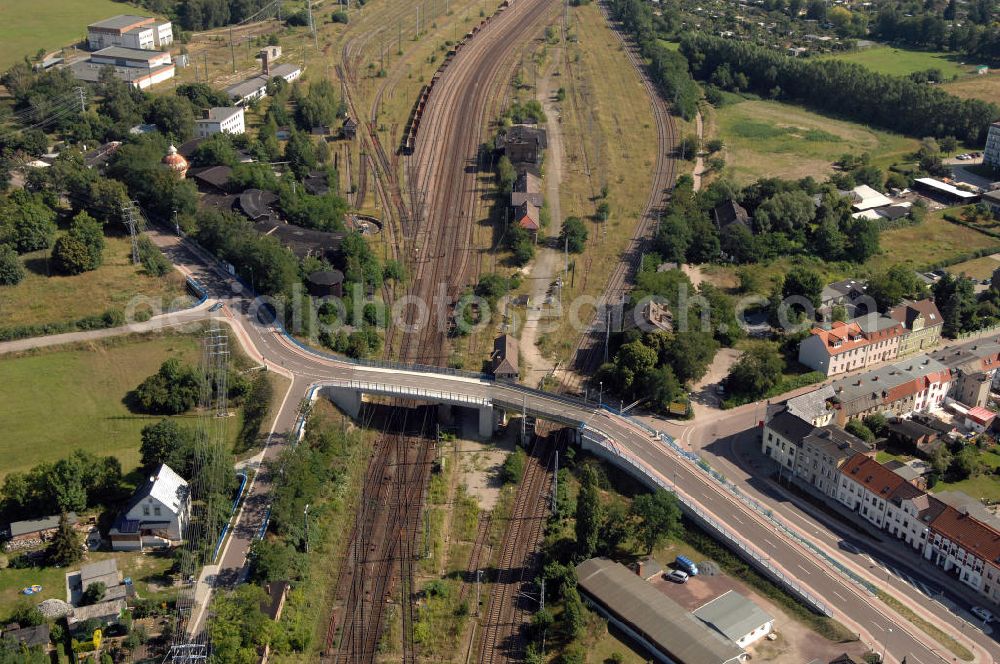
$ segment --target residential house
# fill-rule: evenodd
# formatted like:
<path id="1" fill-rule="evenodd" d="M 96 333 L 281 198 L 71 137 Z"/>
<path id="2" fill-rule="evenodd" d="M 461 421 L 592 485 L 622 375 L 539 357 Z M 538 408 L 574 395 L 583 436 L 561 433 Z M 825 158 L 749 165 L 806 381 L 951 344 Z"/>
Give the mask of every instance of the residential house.
<path id="1" fill-rule="evenodd" d="M 351 117 L 346 117 L 342 126 L 342 134 L 345 139 L 350 140 L 355 139 L 358 127 L 358 123 Z"/>
<path id="2" fill-rule="evenodd" d="M 957 401 L 970 407 L 982 407 L 986 406 L 990 389 L 1000 377 L 997 370 L 1000 366 L 1000 344 L 993 342 L 984 342 L 936 351 L 929 355 L 948 367 L 956 378 L 949 396 Z"/>
<path id="3" fill-rule="evenodd" d="M 262 69 L 262 73 L 244 80 L 227 88 L 226 92 L 230 99 L 237 105 L 244 105 L 252 101 L 266 96 L 267 85 L 275 78 L 280 78 L 290 83 L 300 77 L 302 71 L 299 66 L 288 63 L 271 67 L 265 58 Z"/>
<path id="4" fill-rule="evenodd" d="M 811 423 L 815 426 L 824 426 L 833 421 L 834 410 L 832 408 L 830 400 L 835 396 L 833 385 L 825 385 L 818 388 L 787 400 L 785 406 L 789 412 Z"/>
<path id="5" fill-rule="evenodd" d="M 728 200 L 715 206 L 712 211 L 712 219 L 716 227 L 720 232 L 734 223 L 744 226 L 747 230 L 752 232 L 752 227 L 751 218 L 746 209 L 738 203 L 732 199 Z"/>
<path id="6" fill-rule="evenodd" d="M 852 202 L 852 207 L 857 211 L 862 211 L 885 207 L 891 205 L 892 201 L 888 197 L 867 185 L 859 185 L 850 191 L 849 196 Z"/>
<path id="7" fill-rule="evenodd" d="M 524 169 L 516 178 L 510 196 L 510 206 L 515 207 L 519 206 L 526 202 L 530 202 L 534 205 L 540 208 L 543 204 L 544 200 L 541 190 L 541 179 L 536 175 Z"/>
<path id="8" fill-rule="evenodd" d="M 491 372 L 496 379 L 515 382 L 519 379 L 518 360 L 518 339 L 511 334 L 503 334 L 496 338 L 494 344 L 494 350 L 491 356 Z"/>
<path id="9" fill-rule="evenodd" d="M 912 450 L 916 455 L 929 459 L 935 450 L 946 444 L 940 437 L 938 431 L 914 419 L 896 419 L 887 423 L 888 437 L 895 445 L 904 449 Z"/>
<path id="10" fill-rule="evenodd" d="M 113 599 L 115 600 L 103 601 L 89 606 L 76 607 L 66 616 L 67 624 L 71 633 L 75 633 L 91 620 L 96 620 L 106 627 L 117 623 L 128 606 L 124 599 Z"/>
<path id="11" fill-rule="evenodd" d="M 132 15 L 119 15 L 88 25 L 87 32 L 88 49 L 94 51 L 113 46 L 135 49 L 146 49 L 163 48 L 173 43 L 172 24 L 168 21 L 159 21 L 155 18 Z"/>
<path id="12" fill-rule="evenodd" d="M 50 642 L 50 626 L 46 621 L 41 624 L 36 626 L 22 627 L 17 623 L 10 624 L 3 628 L 0 637 L 5 640 L 12 640 L 25 649 L 38 648 L 47 653 L 52 650 L 52 646 Z"/>
<path id="13" fill-rule="evenodd" d="M 113 550 L 140 550 L 150 547 L 157 548 L 176 545 L 183 540 L 190 520 L 190 493 L 188 483 L 165 464 L 161 464 L 153 476 L 135 493 L 127 506 L 119 515 L 109 534 Z"/>
<path id="14" fill-rule="evenodd" d="M 540 227 L 540 208 L 528 200 L 526 200 L 521 204 L 512 208 L 513 220 L 519 227 L 533 233 L 537 233 Z"/>
<path id="15" fill-rule="evenodd" d="M 898 322 L 889 317 L 871 313 L 845 322 L 835 321 L 828 327 L 815 327 L 809 336 L 799 344 L 799 361 L 806 366 L 830 376 L 855 370 L 896 358 L 900 336 L 905 332 Z"/>
<path id="16" fill-rule="evenodd" d="M 501 149 L 513 165 L 526 164 L 541 164 L 543 157 L 543 152 L 547 147 L 547 135 L 544 129 L 532 125 L 518 124 L 510 127 L 499 137 Z"/>
<path id="17" fill-rule="evenodd" d="M 203 111 L 203 116 L 195 121 L 196 135 L 201 138 L 206 138 L 212 135 L 223 132 L 235 135 L 245 133 L 244 108 L 238 107 L 214 107 Z"/>
<path id="18" fill-rule="evenodd" d="M 671 332 L 673 328 L 673 316 L 667 304 L 650 299 L 644 299 L 623 315 L 622 326 L 623 330 L 631 329 L 637 327 L 643 331 L 658 331 Z"/>
<path id="19" fill-rule="evenodd" d="M 918 301 L 905 300 L 888 311 L 888 316 L 897 321 L 902 327 L 904 331 L 899 340 L 897 356 L 902 358 L 914 353 L 925 352 L 940 342 L 943 325 L 943 319 L 932 298 Z"/>
<path id="20" fill-rule="evenodd" d="M 915 412 L 929 412 L 941 408 L 951 385 L 952 373 L 947 367 L 925 355 L 920 355 L 855 376 L 841 379 L 832 384 L 834 394 L 827 401 L 828 407 L 833 410 L 833 420 L 842 427 L 847 421 L 875 413 L 904 417 Z"/>
<path id="21" fill-rule="evenodd" d="M 765 455 L 775 460 L 789 479 L 794 479 L 804 486 L 818 490 L 822 494 L 835 497 L 838 483 L 838 471 L 845 461 L 858 454 L 874 455 L 874 448 L 862 440 L 838 427 L 831 425 L 817 427 L 784 409 L 777 413 L 765 423 L 762 435 L 762 449 Z"/>
<path id="22" fill-rule="evenodd" d="M 866 293 L 867 284 L 864 280 L 847 279 L 830 283 L 821 290 L 821 309 L 830 310 L 837 305 L 844 306 L 848 311 L 850 317 L 854 317 L 854 311 L 857 305 L 868 297 Z M 872 307 L 875 303 L 869 299 Z"/>

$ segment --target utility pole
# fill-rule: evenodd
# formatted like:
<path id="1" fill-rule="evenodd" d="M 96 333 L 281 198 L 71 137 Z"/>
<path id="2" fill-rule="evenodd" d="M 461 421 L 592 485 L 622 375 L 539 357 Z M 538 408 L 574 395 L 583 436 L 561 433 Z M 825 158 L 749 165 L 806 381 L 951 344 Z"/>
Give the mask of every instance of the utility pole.
<path id="1" fill-rule="evenodd" d="M 482 570 L 477 568 L 476 575 L 477 598 L 476 607 L 476 616 L 479 616 L 480 612 L 481 600 L 481 582 Z"/>
<path id="2" fill-rule="evenodd" d="M 74 92 L 75 92 L 79 100 L 80 106 L 80 112 L 84 113 L 86 110 L 85 98 L 84 89 L 79 86 L 74 88 Z"/>
<path id="3" fill-rule="evenodd" d="M 554 464 L 553 485 L 551 501 L 551 509 L 553 514 L 555 514 L 557 510 L 558 477 L 559 467 L 559 458 L 558 451 L 555 451 Z M 544 577 L 542 583 L 542 608 L 544 608 Z"/>
<path id="4" fill-rule="evenodd" d="M 304 511 L 305 540 L 305 553 L 309 554 L 309 525 L 308 514 L 310 505 L 306 504 Z"/>
<path id="5" fill-rule="evenodd" d="M 521 444 L 526 447 L 526 396 L 522 394 L 522 410 L 521 433 Z"/>
<path id="6" fill-rule="evenodd" d="M 308 0 L 307 8 L 308 12 L 309 26 L 313 36 L 314 42 L 314 47 L 318 49 L 318 40 L 312 12 L 312 0 Z"/>
<path id="7" fill-rule="evenodd" d="M 234 38 L 233 33 L 233 28 L 231 24 L 229 32 L 230 32 L 231 60 L 232 58 L 232 68 L 234 74 L 237 70 L 236 66 Z"/>

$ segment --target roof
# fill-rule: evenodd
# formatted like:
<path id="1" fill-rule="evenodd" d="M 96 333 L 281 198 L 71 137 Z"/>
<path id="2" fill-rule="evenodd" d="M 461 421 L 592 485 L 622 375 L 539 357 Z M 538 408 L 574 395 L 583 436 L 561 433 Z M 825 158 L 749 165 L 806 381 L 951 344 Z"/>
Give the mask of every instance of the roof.
<path id="1" fill-rule="evenodd" d="M 925 436 L 931 439 L 936 438 L 939 432 L 934 429 L 914 420 L 900 419 L 888 423 L 887 427 L 889 431 L 909 441 L 914 441 Z"/>
<path id="2" fill-rule="evenodd" d="M 734 642 L 744 637 L 774 619 L 747 597 L 730 590 L 692 612 L 695 616 Z"/>
<path id="3" fill-rule="evenodd" d="M 512 191 L 510 195 L 510 206 L 515 208 L 521 206 L 526 202 L 529 202 L 538 207 L 542 206 L 544 202 L 544 196 L 540 193 L 534 192 Z"/>
<path id="4" fill-rule="evenodd" d="M 892 201 L 886 196 L 867 185 L 859 185 L 852 190 L 856 201 L 853 207 L 860 211 L 891 205 Z"/>
<path id="5" fill-rule="evenodd" d="M 939 325 L 943 325 L 943 320 L 939 311 L 932 299 L 927 298 L 919 301 L 906 300 L 889 310 L 888 316 L 899 322 L 906 329 L 912 329 L 913 322 L 919 317 L 923 316 L 925 328 Z"/>
<path id="6" fill-rule="evenodd" d="M 35 533 L 40 532 L 58 527 L 60 515 L 54 515 L 33 519 L 11 522 L 9 526 L 10 536 L 14 538 Z M 71 525 L 76 523 L 78 519 L 74 511 L 67 514 L 68 521 Z"/>
<path id="7" fill-rule="evenodd" d="M 814 428 L 813 424 L 792 413 L 788 410 L 784 410 L 773 417 L 766 424 L 767 428 L 773 431 L 783 438 L 797 444 L 801 442 L 805 437 L 811 434 Z"/>
<path id="8" fill-rule="evenodd" d="M 116 585 L 120 582 L 119 572 L 117 566 L 117 562 L 115 558 L 110 558 L 105 560 L 82 566 L 80 572 L 81 585 L 85 589 L 93 583 L 102 582 L 108 587 Z"/>
<path id="9" fill-rule="evenodd" d="M 159 51 L 144 49 L 138 49 L 116 46 L 110 46 L 93 52 L 91 56 L 101 56 L 109 58 L 132 60 L 138 60 L 149 61 L 163 57 L 164 53 Z"/>
<path id="10" fill-rule="evenodd" d="M 802 441 L 801 446 L 811 448 L 828 455 L 835 461 L 839 461 L 860 453 L 869 453 L 873 450 L 873 446 L 843 429 L 830 425 L 814 428 Z"/>
<path id="11" fill-rule="evenodd" d="M 712 211 L 712 218 L 718 229 L 721 230 L 730 225 L 736 223 L 749 227 L 749 223 L 750 217 L 746 209 L 734 200 L 730 199 L 715 206 Z"/>
<path id="12" fill-rule="evenodd" d="M 905 480 L 895 473 L 885 467 L 874 459 L 864 454 L 857 454 L 840 468 L 841 473 L 863 486 L 871 493 L 885 500 L 889 500 L 891 495 L 903 484 L 908 484 Z"/>
<path id="13" fill-rule="evenodd" d="M 991 421 L 997 414 L 983 407 L 977 406 L 976 407 L 970 408 L 967 414 L 969 418 L 978 423 L 984 425 Z"/>
<path id="14" fill-rule="evenodd" d="M 88 28 L 104 29 L 111 30 L 121 30 L 143 23 L 152 23 L 155 19 L 143 16 L 126 14 L 122 14 L 89 24 Z"/>
<path id="15" fill-rule="evenodd" d="M 519 225 L 526 230 L 538 230 L 539 226 L 539 207 L 535 205 L 530 201 L 525 201 L 515 208 L 515 217 Z"/>
<path id="16" fill-rule="evenodd" d="M 309 281 L 319 286 L 330 286 L 343 283 L 344 279 L 344 275 L 342 271 L 335 269 L 324 270 L 311 273 L 308 277 Z"/>
<path id="17" fill-rule="evenodd" d="M 825 416 L 829 409 L 827 401 L 835 395 L 833 385 L 826 385 L 788 400 L 786 406 L 789 412 L 811 422 Z"/>
<path id="18" fill-rule="evenodd" d="M 161 502 L 175 513 L 180 512 L 186 499 L 188 490 L 188 483 L 166 464 L 161 464 L 155 475 L 151 479 L 152 485 L 148 490 L 149 495 Z"/>
<path id="19" fill-rule="evenodd" d="M 983 193 L 981 196 L 982 199 L 992 203 L 1000 204 L 1000 190 L 993 190 Z"/>
<path id="20" fill-rule="evenodd" d="M 940 362 L 949 368 L 964 373 L 983 371 L 991 371 L 1000 367 L 1000 345 L 995 341 L 987 341 L 950 348 L 943 348 L 930 353 L 929 356 Z"/>
<path id="21" fill-rule="evenodd" d="M 995 565 L 1000 564 L 1000 531 L 986 525 L 970 514 L 966 514 L 951 506 L 946 506 L 931 523 L 932 530 L 961 546 L 968 551 L 985 560 Z"/>
<path id="22" fill-rule="evenodd" d="M 539 193 L 541 190 L 540 178 L 532 173 L 522 170 L 515 180 L 513 187 L 513 192 L 535 193 Z"/>
<path id="23" fill-rule="evenodd" d="M 21 628 L 7 629 L 2 632 L 3 639 L 14 639 L 26 647 L 44 646 L 48 644 L 50 637 L 50 628 L 47 622 L 37 626 Z"/>
<path id="24" fill-rule="evenodd" d="M 846 279 L 839 281 L 833 282 L 825 286 L 821 293 L 821 301 L 830 301 L 845 296 L 849 296 L 849 299 L 854 299 L 859 296 L 864 294 L 868 284 L 864 280 Z"/>
<path id="25" fill-rule="evenodd" d="M 940 501 L 962 513 L 970 515 L 982 523 L 1000 532 L 1000 519 L 979 500 L 961 491 L 943 491 L 935 494 Z"/>
<path id="26" fill-rule="evenodd" d="M 203 117 L 196 119 L 196 122 L 222 122 L 236 116 L 244 113 L 243 107 L 213 107 L 206 110 Z"/>
<path id="27" fill-rule="evenodd" d="M 855 321 L 848 322 L 834 321 L 829 329 L 814 327 L 811 331 L 811 337 L 818 339 L 823 349 L 830 355 L 837 355 L 866 345 L 870 342 L 864 335 L 860 324 Z"/>
<path id="28" fill-rule="evenodd" d="M 269 216 L 255 223 L 253 228 L 259 233 L 269 235 L 276 238 L 300 259 L 310 256 L 324 257 L 330 260 L 334 260 L 337 251 L 346 234 L 342 232 L 329 232 L 310 229 L 276 220 Z"/>
<path id="29" fill-rule="evenodd" d="M 596 558 L 585 561 L 576 567 L 579 586 L 584 592 L 626 623 L 652 645 L 682 664 L 720 664 L 739 661 L 744 651 L 688 612 L 667 596 L 620 564 L 603 558 Z"/>
<path id="30" fill-rule="evenodd" d="M 510 334 L 504 334 L 497 337 L 494 342 L 493 365 L 492 372 L 495 374 L 499 373 L 504 374 L 518 374 L 518 340 Z"/>
<path id="31" fill-rule="evenodd" d="M 289 63 L 285 63 L 270 67 L 269 72 L 266 76 L 267 81 L 276 77 L 284 77 L 295 73 L 301 71 L 301 67 L 297 65 Z"/>
<path id="32" fill-rule="evenodd" d="M 79 607 L 75 607 L 67 619 L 68 624 L 71 626 L 78 623 L 84 622 L 90 619 L 102 619 L 119 616 L 126 608 L 126 601 L 122 599 L 117 599 L 106 601 L 91 605 Z"/>
<path id="33" fill-rule="evenodd" d="M 229 183 L 232 175 L 232 168 L 225 165 L 218 165 L 205 168 L 193 169 L 187 174 L 194 179 L 219 189 L 225 189 Z"/>
<path id="34" fill-rule="evenodd" d="M 923 522 L 929 524 L 948 506 L 945 503 L 931 495 L 922 492 L 921 495 L 910 498 L 909 502 L 915 506 L 918 511 L 917 516 Z"/>
<path id="35" fill-rule="evenodd" d="M 915 178 L 915 182 L 937 191 L 951 195 L 959 198 L 968 199 L 976 198 L 977 194 L 960 189 L 950 184 L 931 178 Z"/>
<path id="36" fill-rule="evenodd" d="M 507 129 L 504 138 L 505 144 L 526 143 L 535 143 L 539 148 L 543 149 L 547 148 L 547 135 L 545 129 L 536 126 L 521 124 L 516 124 Z"/>
<path id="37" fill-rule="evenodd" d="M 869 371 L 863 374 L 841 379 L 831 383 L 835 393 L 830 400 L 849 415 L 867 410 L 880 404 L 893 402 L 922 391 L 932 383 L 951 381 L 951 372 L 946 366 L 926 355 L 918 355 L 901 361 Z"/>
<path id="38" fill-rule="evenodd" d="M 262 75 L 256 75 L 226 88 L 225 92 L 231 98 L 238 99 L 242 99 L 252 94 L 255 94 L 266 86 L 270 79 Z"/>
<path id="39" fill-rule="evenodd" d="M 252 220 L 257 220 L 270 217 L 272 213 L 270 206 L 278 200 L 278 195 L 272 191 L 257 189 L 248 189 L 239 194 L 238 203 L 244 214 Z"/>

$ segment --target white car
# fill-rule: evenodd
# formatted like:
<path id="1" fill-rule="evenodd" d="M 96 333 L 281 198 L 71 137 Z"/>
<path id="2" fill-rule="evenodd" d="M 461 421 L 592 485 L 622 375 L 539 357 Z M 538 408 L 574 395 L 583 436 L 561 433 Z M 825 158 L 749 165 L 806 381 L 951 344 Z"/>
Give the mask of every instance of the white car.
<path id="1" fill-rule="evenodd" d="M 978 606 L 971 607 L 971 613 L 984 622 L 984 624 L 987 623 L 992 622 L 994 618 L 993 614 L 988 610 L 982 607 Z"/>
<path id="2" fill-rule="evenodd" d="M 689 576 L 686 572 L 679 570 L 674 570 L 664 576 L 666 579 L 673 582 L 682 584 L 687 582 Z"/>

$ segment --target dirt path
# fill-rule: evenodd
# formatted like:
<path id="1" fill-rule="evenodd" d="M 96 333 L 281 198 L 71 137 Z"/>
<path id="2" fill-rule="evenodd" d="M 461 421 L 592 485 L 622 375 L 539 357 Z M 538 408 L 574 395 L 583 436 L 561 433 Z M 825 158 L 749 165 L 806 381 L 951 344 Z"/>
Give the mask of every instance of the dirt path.
<path id="1" fill-rule="evenodd" d="M 696 159 L 694 169 L 692 174 L 694 191 L 699 191 L 702 184 L 702 178 L 705 168 L 703 157 L 703 150 L 699 149 Z M 696 128 L 699 146 L 703 140 L 703 119 L 700 110 L 696 116 Z"/>
<path id="2" fill-rule="evenodd" d="M 563 267 L 563 252 L 540 244 L 534 261 L 525 271 L 525 278 L 530 282 L 529 297 L 524 324 L 521 331 L 519 349 L 526 366 L 521 372 L 522 381 L 528 385 L 537 386 L 544 376 L 553 371 L 554 363 L 543 356 L 537 345 L 541 335 L 540 324 L 549 309 L 546 303 L 549 289 Z M 549 71 L 538 80 L 536 94 L 546 114 L 546 127 L 548 144 L 545 156 L 545 200 L 550 212 L 551 226 L 546 230 L 549 236 L 556 236 L 562 221 L 559 191 L 563 170 L 563 153 L 561 127 L 559 122 L 560 108 L 555 95 L 558 85 L 553 72 Z"/>

